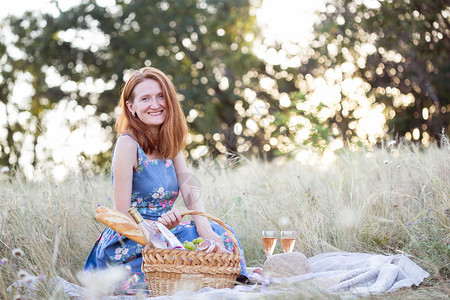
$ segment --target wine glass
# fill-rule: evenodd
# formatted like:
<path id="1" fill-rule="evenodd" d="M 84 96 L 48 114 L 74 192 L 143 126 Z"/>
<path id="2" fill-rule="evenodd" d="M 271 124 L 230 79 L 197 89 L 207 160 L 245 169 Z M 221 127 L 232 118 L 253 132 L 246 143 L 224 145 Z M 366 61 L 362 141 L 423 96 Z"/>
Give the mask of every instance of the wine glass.
<path id="1" fill-rule="evenodd" d="M 262 231 L 262 241 L 264 249 L 266 256 L 270 256 L 273 254 L 276 244 L 277 240 L 277 236 L 275 231 Z"/>
<path id="2" fill-rule="evenodd" d="M 296 237 L 296 232 L 294 231 L 281 231 L 281 242 L 282 248 L 284 253 L 292 252 L 295 245 Z"/>

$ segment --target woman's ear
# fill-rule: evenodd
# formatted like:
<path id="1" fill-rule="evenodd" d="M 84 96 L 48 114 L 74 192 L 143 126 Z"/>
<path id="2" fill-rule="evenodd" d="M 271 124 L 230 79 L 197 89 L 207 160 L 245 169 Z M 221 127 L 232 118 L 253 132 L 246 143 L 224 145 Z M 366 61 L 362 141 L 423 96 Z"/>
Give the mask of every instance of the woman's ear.
<path id="1" fill-rule="evenodd" d="M 131 113 L 133 116 L 134 112 L 133 105 L 130 101 L 126 101 L 126 105 L 128 109 Z"/>

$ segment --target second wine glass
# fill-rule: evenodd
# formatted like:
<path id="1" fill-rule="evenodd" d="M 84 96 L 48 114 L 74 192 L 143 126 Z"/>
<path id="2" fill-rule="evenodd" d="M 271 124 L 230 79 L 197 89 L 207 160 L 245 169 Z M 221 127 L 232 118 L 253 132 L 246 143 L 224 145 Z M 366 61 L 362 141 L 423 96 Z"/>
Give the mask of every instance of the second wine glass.
<path id="1" fill-rule="evenodd" d="M 296 237 L 296 232 L 294 231 L 281 231 L 281 245 L 284 253 L 292 252 L 295 245 Z"/>

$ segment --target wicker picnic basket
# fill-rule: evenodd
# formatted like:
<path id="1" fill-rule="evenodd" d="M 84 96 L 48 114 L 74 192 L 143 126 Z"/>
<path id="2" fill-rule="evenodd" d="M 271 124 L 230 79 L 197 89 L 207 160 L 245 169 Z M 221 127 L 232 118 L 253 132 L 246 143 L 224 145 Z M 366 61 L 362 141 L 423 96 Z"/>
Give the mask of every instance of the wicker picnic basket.
<path id="1" fill-rule="evenodd" d="M 192 210 L 181 213 L 182 216 L 187 215 L 197 215 L 206 217 L 216 222 L 224 228 L 232 240 L 234 247 L 234 253 L 207 253 L 203 251 L 191 251 L 172 249 L 150 249 L 147 247 L 142 250 L 143 259 L 142 268 L 145 275 L 150 296 L 155 296 L 172 295 L 178 291 L 183 290 L 187 290 L 196 291 L 204 287 L 223 288 L 230 288 L 234 286 L 237 276 L 241 273 L 240 262 L 240 256 L 239 249 L 236 238 L 223 222 L 217 218 L 207 213 Z"/>

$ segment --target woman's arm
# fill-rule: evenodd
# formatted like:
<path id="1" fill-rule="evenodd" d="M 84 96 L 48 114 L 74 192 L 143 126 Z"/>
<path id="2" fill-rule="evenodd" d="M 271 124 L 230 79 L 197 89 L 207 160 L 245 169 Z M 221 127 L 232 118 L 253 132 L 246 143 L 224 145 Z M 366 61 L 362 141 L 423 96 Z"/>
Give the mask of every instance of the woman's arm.
<path id="1" fill-rule="evenodd" d="M 186 206 L 189 210 L 205 211 L 203 203 L 200 196 L 200 188 L 197 184 L 187 166 L 184 156 L 182 152 L 180 152 L 173 161 L 178 181 L 183 199 Z M 223 246 L 223 239 L 213 231 L 209 222 L 206 217 L 196 216 L 192 216 L 196 225 L 198 234 L 202 237 L 206 239 L 212 239 L 218 242 Z"/>
<path id="2" fill-rule="evenodd" d="M 129 216 L 128 211 L 131 204 L 132 180 L 133 176 L 133 170 L 137 165 L 137 144 L 130 136 L 123 136 L 118 139 L 115 147 L 113 161 L 113 187 L 114 209 L 119 211 Z"/>

